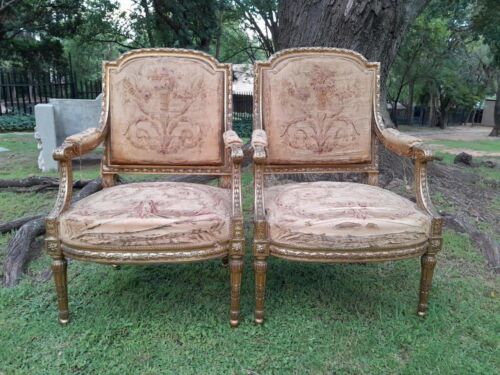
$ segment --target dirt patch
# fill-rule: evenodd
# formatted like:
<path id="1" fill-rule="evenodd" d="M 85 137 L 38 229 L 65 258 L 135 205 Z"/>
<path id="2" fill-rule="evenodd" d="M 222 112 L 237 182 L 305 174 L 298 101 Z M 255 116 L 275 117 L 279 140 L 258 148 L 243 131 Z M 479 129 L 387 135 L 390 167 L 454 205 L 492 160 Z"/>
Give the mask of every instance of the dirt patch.
<path id="1" fill-rule="evenodd" d="M 420 138 L 425 141 L 440 140 L 474 141 L 477 140 L 491 140 L 493 137 L 489 137 L 492 127 L 477 126 L 473 127 L 467 126 L 456 126 L 443 129 L 437 128 L 414 127 L 406 126 L 400 128 L 404 132 Z"/>
<path id="2" fill-rule="evenodd" d="M 436 162 L 432 162 L 429 168 L 429 178 L 430 190 L 434 204 L 444 218 L 446 227 L 462 233 L 467 233 L 474 242 L 477 248 L 486 258 L 490 267 L 496 272 L 500 272 L 500 181 L 486 179 L 480 175 L 471 167 L 455 165 L 451 166 Z M 402 159 L 384 150 L 381 154 L 381 185 L 393 191 L 410 199 L 414 200 L 413 181 L 413 164 L 407 159 Z"/>

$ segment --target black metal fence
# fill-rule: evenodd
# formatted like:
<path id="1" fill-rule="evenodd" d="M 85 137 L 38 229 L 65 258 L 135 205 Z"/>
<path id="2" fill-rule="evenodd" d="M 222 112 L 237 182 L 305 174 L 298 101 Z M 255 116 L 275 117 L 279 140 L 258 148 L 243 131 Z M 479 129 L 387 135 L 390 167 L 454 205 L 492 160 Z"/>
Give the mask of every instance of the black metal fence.
<path id="1" fill-rule="evenodd" d="M 412 116 L 408 116 L 407 110 L 405 109 L 394 111 L 389 110 L 392 121 L 402 125 L 429 126 L 430 116 L 430 111 L 429 107 L 421 106 L 415 106 Z M 443 119 L 445 125 L 459 125 L 467 123 L 479 124 L 482 122 L 483 110 L 481 109 L 474 111 L 463 109 L 456 109 L 448 111 Z"/>
<path id="2" fill-rule="evenodd" d="M 31 72 L 12 70 L 6 71 L 0 70 L 0 116 L 13 114 L 28 115 L 33 114 L 35 105 L 41 103 L 46 103 L 49 98 L 64 98 L 93 99 L 101 93 L 101 80 L 78 80 L 74 74 L 54 72 L 35 74 Z"/>
<path id="3" fill-rule="evenodd" d="M 238 121 L 239 120 L 251 120 L 253 112 L 253 96 L 251 92 L 247 93 L 241 93 L 233 94 L 233 118 Z"/>

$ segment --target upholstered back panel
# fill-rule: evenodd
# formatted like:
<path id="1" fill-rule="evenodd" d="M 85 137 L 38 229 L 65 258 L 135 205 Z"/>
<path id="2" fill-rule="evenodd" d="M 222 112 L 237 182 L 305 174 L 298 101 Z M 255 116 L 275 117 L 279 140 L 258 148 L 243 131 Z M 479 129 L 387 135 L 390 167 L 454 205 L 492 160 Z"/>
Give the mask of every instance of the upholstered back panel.
<path id="1" fill-rule="evenodd" d="M 376 83 L 376 66 L 369 66 L 360 58 L 337 52 L 294 52 L 280 56 L 261 66 L 261 116 L 262 126 L 267 132 L 269 144 L 268 149 L 268 159 L 270 163 L 278 164 L 337 163 L 343 164 L 369 162 L 371 158 L 371 133 L 373 97 Z"/>
<path id="2" fill-rule="evenodd" d="M 153 54 L 145 53 L 129 59 L 108 70 L 109 78 L 109 115 L 110 135 L 108 157 L 111 164 L 196 165 L 217 165 L 223 163 L 224 151 L 222 144 L 222 135 L 225 129 L 225 71 L 215 67 L 213 62 L 205 57 L 163 53 Z"/>

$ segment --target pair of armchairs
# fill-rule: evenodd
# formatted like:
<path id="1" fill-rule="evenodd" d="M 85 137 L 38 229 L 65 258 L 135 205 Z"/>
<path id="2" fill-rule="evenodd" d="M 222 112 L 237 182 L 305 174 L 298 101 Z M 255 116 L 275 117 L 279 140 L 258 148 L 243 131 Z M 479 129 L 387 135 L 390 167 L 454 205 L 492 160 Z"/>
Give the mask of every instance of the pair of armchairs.
<path id="1" fill-rule="evenodd" d="M 52 258 L 59 310 L 59 321 L 64 324 L 69 321 L 67 286 L 67 258 L 113 264 L 176 263 L 222 258 L 229 258 L 231 294 L 230 325 L 238 326 L 240 307 L 240 290 L 243 266 L 244 244 L 241 186 L 242 141 L 232 129 L 232 65 L 219 63 L 207 54 L 195 51 L 171 49 L 144 49 L 126 53 L 115 61 L 104 63 L 103 86 L 103 109 L 99 126 L 68 138 L 53 154 L 60 167 L 60 187 L 55 207 L 46 219 L 46 250 Z M 256 302 L 255 321 L 263 323 L 267 260 L 269 256 L 304 262 L 345 263 L 394 260 L 422 256 L 422 270 L 418 315 L 425 315 L 437 251 L 441 248 L 441 219 L 433 208 L 427 188 L 426 165 L 433 157 L 421 147 L 418 140 L 384 127 L 379 111 L 379 65 L 352 51 L 326 48 L 303 48 L 281 51 L 269 60 L 255 64 L 254 129 L 251 142 L 254 150 L 255 213 L 253 254 L 254 258 Z M 377 186 L 378 170 L 377 146 L 381 142 L 388 150 L 415 160 L 415 182 L 416 204 Z M 103 190 L 72 204 L 72 160 L 102 144 L 106 146 L 101 167 Z M 333 173 L 358 172 L 367 176 L 367 183 L 325 182 L 296 183 L 266 187 L 266 175 L 285 173 Z M 200 174 L 220 176 L 219 187 L 179 182 L 148 182 L 117 185 L 117 175 L 122 174 Z"/>

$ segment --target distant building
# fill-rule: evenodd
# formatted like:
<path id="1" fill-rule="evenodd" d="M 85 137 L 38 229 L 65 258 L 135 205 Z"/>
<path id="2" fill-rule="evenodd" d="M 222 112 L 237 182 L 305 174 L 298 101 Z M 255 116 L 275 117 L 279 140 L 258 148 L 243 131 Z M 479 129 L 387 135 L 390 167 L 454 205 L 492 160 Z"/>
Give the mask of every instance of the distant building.
<path id="1" fill-rule="evenodd" d="M 486 99 L 483 111 L 482 119 L 481 124 L 487 126 L 494 126 L 494 111 L 495 103 L 496 99 Z"/>

